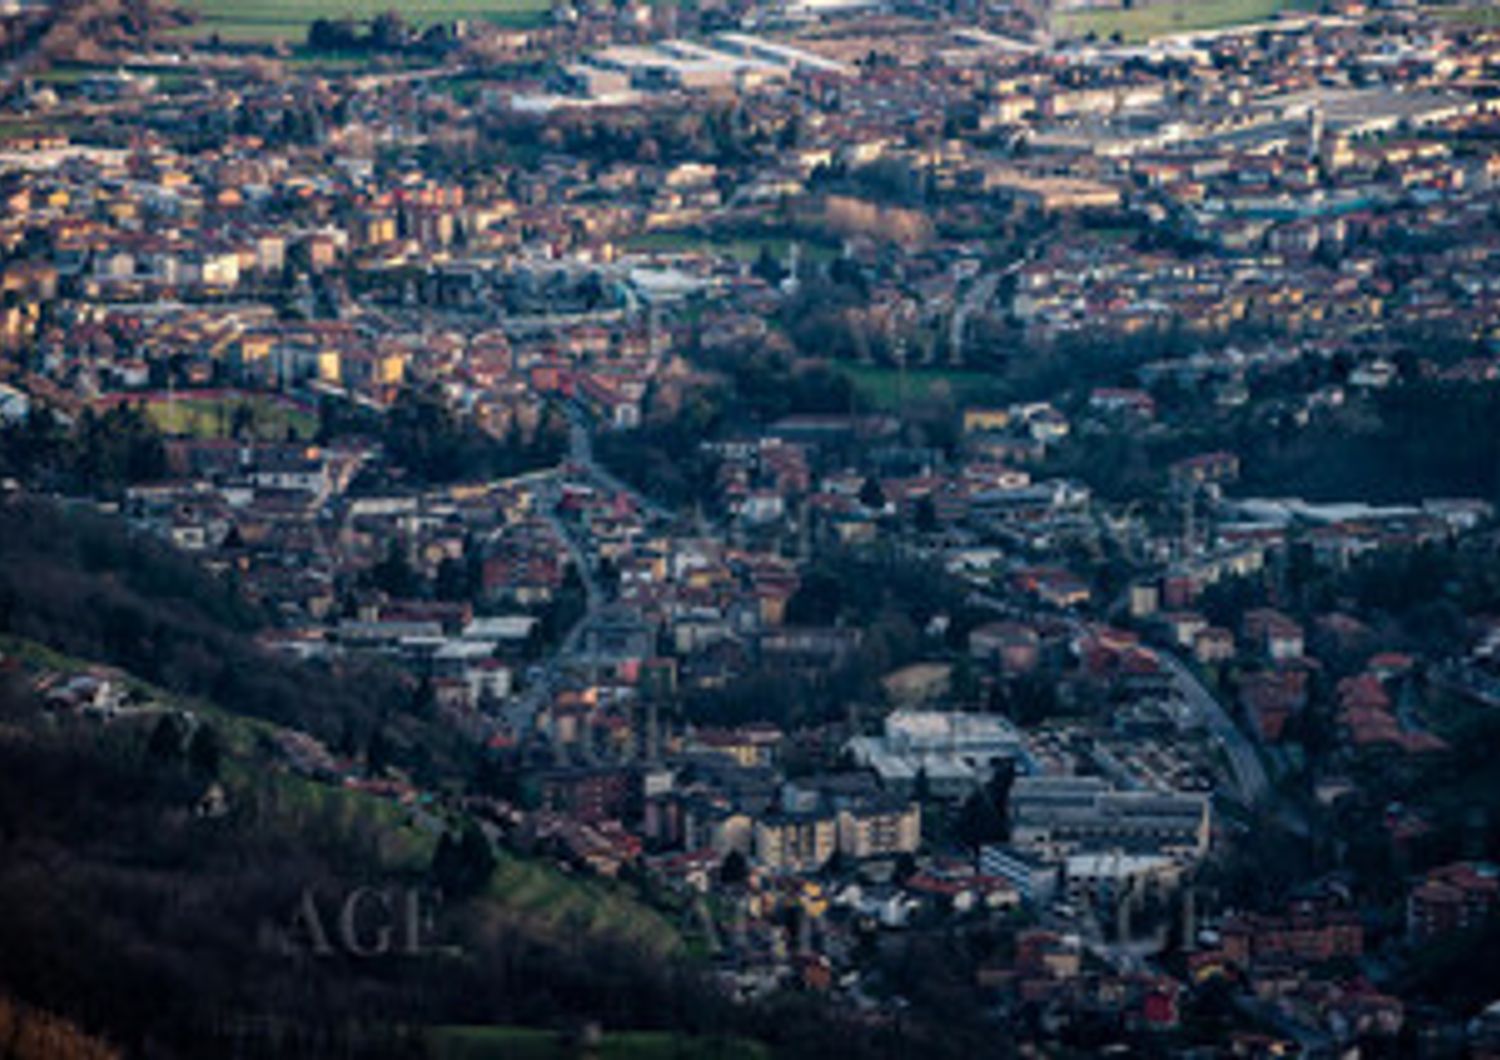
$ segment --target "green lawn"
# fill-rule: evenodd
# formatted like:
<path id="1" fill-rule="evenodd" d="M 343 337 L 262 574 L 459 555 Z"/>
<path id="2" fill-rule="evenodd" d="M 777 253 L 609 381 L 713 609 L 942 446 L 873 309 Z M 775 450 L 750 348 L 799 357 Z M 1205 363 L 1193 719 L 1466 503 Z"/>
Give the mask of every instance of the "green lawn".
<path id="1" fill-rule="evenodd" d="M 905 373 L 905 399 L 910 405 L 945 396 L 961 407 L 966 404 L 979 404 L 1006 400 L 1008 390 L 1003 380 L 994 375 L 977 371 L 953 369 L 913 369 Z M 901 372 L 894 368 L 843 363 L 837 367 L 852 382 L 857 392 L 869 406 L 882 410 L 894 410 L 900 407 L 902 394 Z"/>
<path id="2" fill-rule="evenodd" d="M 1133 10 L 1076 10 L 1059 13 L 1054 20 L 1055 32 L 1060 37 L 1083 37 L 1092 32 L 1100 38 L 1108 38 L 1118 32 L 1125 41 L 1133 42 L 1190 31 L 1213 29 L 1268 20 L 1280 12 L 1306 10 L 1306 4 L 1295 0 L 1167 0 L 1143 3 L 1139 0 Z"/>
<path id="3" fill-rule="evenodd" d="M 189 31 L 196 38 L 217 32 L 223 39 L 236 41 L 283 40 L 294 43 L 304 40 L 310 23 L 317 18 L 344 18 L 367 19 L 393 9 L 417 27 L 454 19 L 475 21 L 484 20 L 512 26 L 535 26 L 546 20 L 551 0 L 350 0 L 184 0 L 184 6 L 201 14 L 201 21 Z"/>
<path id="4" fill-rule="evenodd" d="M 164 434 L 205 438 L 225 437 L 232 432 L 238 406 L 248 406 L 251 417 L 251 433 L 263 440 L 281 441 L 287 438 L 290 430 L 299 440 L 310 440 L 317 431 L 317 415 L 293 404 L 262 396 L 248 394 L 243 396 L 211 399 L 183 397 L 170 401 L 153 401 L 146 406 L 146 414 L 156 428 Z"/>
<path id="5" fill-rule="evenodd" d="M 769 1054 L 763 1045 L 742 1039 L 695 1038 L 662 1032 L 607 1032 L 598 1047 L 583 1052 L 555 1031 L 517 1027 L 473 1027 L 438 1027 L 427 1034 L 427 1055 L 433 1060 L 557 1060 L 583 1055 L 605 1060 L 764 1060 Z"/>

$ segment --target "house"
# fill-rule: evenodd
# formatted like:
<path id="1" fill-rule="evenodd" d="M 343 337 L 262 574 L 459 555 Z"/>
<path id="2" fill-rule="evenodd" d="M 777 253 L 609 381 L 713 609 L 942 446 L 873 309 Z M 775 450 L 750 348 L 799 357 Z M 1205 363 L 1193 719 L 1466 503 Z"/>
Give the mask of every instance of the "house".
<path id="1" fill-rule="evenodd" d="M 1421 944 L 1447 935 L 1475 930 L 1484 925 L 1500 906 L 1500 868 L 1487 862 L 1457 862 L 1431 870 L 1409 893 L 1407 903 L 1407 934 L 1413 942 Z"/>
<path id="2" fill-rule="evenodd" d="M 1242 619 L 1242 633 L 1246 640 L 1264 655 L 1274 661 L 1286 661 L 1300 658 L 1304 651 L 1304 636 L 1302 627 L 1285 614 L 1270 608 L 1259 608 L 1247 612 Z"/>
<path id="3" fill-rule="evenodd" d="M 1170 483 L 1179 488 L 1199 488 L 1207 486 L 1221 486 L 1238 480 L 1240 468 L 1239 458 L 1234 452 L 1218 451 L 1193 456 L 1175 462 L 1168 468 Z"/>
<path id="4" fill-rule="evenodd" d="M 542 806 L 580 821 L 597 822 L 619 818 L 632 794 L 633 786 L 630 771 L 617 767 L 569 767 L 542 772 L 537 778 Z"/>
<path id="5" fill-rule="evenodd" d="M 1022 623 L 1010 621 L 1002 621 L 983 625 L 971 631 L 968 641 L 969 652 L 975 659 L 998 664 L 1002 672 L 1009 674 L 1028 674 L 1037 667 L 1040 655 L 1040 638 L 1034 629 Z"/>
<path id="6" fill-rule="evenodd" d="M 1226 958 L 1244 970 L 1265 963 L 1288 962 L 1303 964 L 1321 964 L 1336 959 L 1358 959 L 1364 952 L 1364 930 L 1357 911 L 1323 901 L 1300 901 L 1293 904 L 1281 915 L 1241 914 L 1231 915 L 1220 926 L 1221 947 Z"/>
<path id="7" fill-rule="evenodd" d="M 1212 626 L 1199 630 L 1195 635 L 1193 641 L 1193 653 L 1196 660 L 1202 665 L 1212 665 L 1227 662 L 1234 657 L 1236 649 L 1235 639 L 1231 631 L 1220 627 Z"/>
<path id="8" fill-rule="evenodd" d="M 1238 693 L 1239 704 L 1254 724 L 1262 740 L 1273 743 L 1280 741 L 1286 721 L 1307 704 L 1306 672 L 1300 669 L 1287 668 L 1249 673 L 1240 678 Z"/>

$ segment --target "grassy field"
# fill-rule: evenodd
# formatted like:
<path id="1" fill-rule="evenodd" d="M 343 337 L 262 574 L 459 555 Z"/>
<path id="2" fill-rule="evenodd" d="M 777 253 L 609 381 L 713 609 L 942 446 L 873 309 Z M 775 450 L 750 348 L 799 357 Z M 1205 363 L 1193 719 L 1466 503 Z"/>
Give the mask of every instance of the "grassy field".
<path id="1" fill-rule="evenodd" d="M 1059 13 L 1054 22 L 1058 37 L 1083 37 L 1092 33 L 1105 40 L 1118 32 L 1125 41 L 1133 42 L 1190 31 L 1213 29 L 1268 20 L 1282 11 L 1306 10 L 1306 6 L 1294 0 L 1166 0 L 1141 4 L 1137 0 L 1138 6 L 1131 10 L 1076 10 Z"/>
<path id="2" fill-rule="evenodd" d="M 274 812 L 290 824 L 317 819 L 347 827 L 360 818 L 374 825 L 379 833 L 379 854 L 382 865 L 392 872 L 421 872 L 430 864 L 437 835 L 414 824 L 410 810 L 382 797 L 315 781 L 268 765 L 264 745 L 277 728 L 268 722 L 231 713 L 208 701 L 181 696 L 124 673 L 124 686 L 143 695 L 147 702 L 186 712 L 213 725 L 219 735 L 224 752 L 221 777 L 233 802 L 244 800 L 258 786 L 274 793 Z M 19 659 L 29 666 L 72 675 L 100 668 L 95 664 L 60 653 L 34 641 L 0 634 L 0 655 Z M 118 668 L 103 667 L 118 674 Z"/>
<path id="3" fill-rule="evenodd" d="M 617 1032 L 605 1034 L 597 1048 L 582 1051 L 553 1030 L 497 1026 L 493 1027 L 442 1027 L 429 1032 L 427 1040 L 427 1055 L 434 1060 L 556 1060 L 585 1055 L 602 1060 L 762 1060 L 769 1055 L 764 1046 L 741 1039 L 716 1039 L 694 1038 L 661 1032 Z"/>
<path id="4" fill-rule="evenodd" d="M 344 18 L 366 19 L 394 9 L 413 25 L 422 26 L 449 20 L 490 21 L 519 28 L 543 23 L 551 9 L 549 0 L 365 0 L 185 0 L 184 6 L 201 14 L 200 21 L 189 32 L 198 38 L 214 33 L 229 41 L 286 41 L 293 44 L 305 40 L 309 24 L 317 18 Z"/>
<path id="5" fill-rule="evenodd" d="M 431 862 L 439 830 L 418 825 L 411 809 L 377 796 L 306 778 L 268 765 L 263 747 L 276 727 L 267 722 L 230 713 L 207 701 L 181 697 L 127 675 L 126 685 L 143 693 L 148 701 L 191 712 L 213 723 L 222 738 L 225 755 L 223 779 L 232 793 L 267 784 L 274 790 L 275 812 L 293 824 L 317 819 L 347 826 L 361 818 L 377 827 L 381 863 L 391 871 L 420 872 Z M 528 860 L 502 850 L 485 898 L 500 910 L 524 916 L 526 923 L 553 930 L 603 934 L 631 942 L 661 956 L 682 950 L 683 938 L 665 917 L 636 900 L 624 887 L 607 880 L 569 874 L 544 861 Z M 13 657 L 31 666 L 72 674 L 92 669 L 92 664 L 54 651 L 34 641 L 0 634 L 0 656 Z"/>
<path id="6" fill-rule="evenodd" d="M 232 432 L 238 406 L 248 406 L 252 418 L 250 432 L 258 439 L 276 441 L 287 439 L 290 432 L 303 441 L 311 439 L 317 430 L 317 415 L 296 405 L 262 396 L 250 394 L 209 399 L 190 397 L 153 401 L 146 405 L 146 414 L 156 428 L 164 434 L 205 438 L 226 437 Z"/>
<path id="7" fill-rule="evenodd" d="M 988 373 L 954 369 L 910 369 L 905 374 L 905 399 L 910 405 L 946 397 L 959 406 L 1006 400 L 1006 386 L 1002 379 Z M 865 403 L 876 410 L 895 410 L 901 405 L 902 388 L 901 373 L 894 368 L 846 364 L 840 364 L 839 369 L 851 382 Z"/>
<path id="8" fill-rule="evenodd" d="M 525 915 L 528 922 L 571 931 L 596 932 L 628 940 L 660 955 L 680 950 L 684 942 L 671 923 L 607 880 L 570 875 L 552 866 L 503 853 L 487 893 L 504 909 Z"/>
<path id="9" fill-rule="evenodd" d="M 1500 4 L 1479 4 L 1474 5 L 1451 7 L 1428 7 L 1428 11 L 1437 17 L 1477 27 L 1500 27 Z"/>

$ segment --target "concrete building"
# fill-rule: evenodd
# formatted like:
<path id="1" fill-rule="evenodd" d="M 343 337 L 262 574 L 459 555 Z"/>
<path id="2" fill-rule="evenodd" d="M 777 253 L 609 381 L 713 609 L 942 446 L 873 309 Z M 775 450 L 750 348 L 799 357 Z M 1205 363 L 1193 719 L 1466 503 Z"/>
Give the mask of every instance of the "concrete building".
<path id="1" fill-rule="evenodd" d="M 1199 794 L 1115 790 L 1101 777 L 1018 777 L 1010 793 L 1013 845 L 1051 860 L 1061 860 L 1075 853 L 1119 850 L 1132 853 L 1158 854 L 1186 862 L 1196 861 L 1207 853 L 1210 838 L 1211 816 L 1209 797 Z"/>
<path id="2" fill-rule="evenodd" d="M 846 746 L 857 763 L 874 771 L 887 791 L 906 796 L 915 793 L 921 776 L 930 795 L 940 798 L 961 798 L 989 779 L 999 763 L 1008 761 L 1030 766 L 1021 733 L 1009 720 L 997 715 L 984 715 L 932 710 L 898 710 L 887 716 L 882 737 L 854 737 Z"/>

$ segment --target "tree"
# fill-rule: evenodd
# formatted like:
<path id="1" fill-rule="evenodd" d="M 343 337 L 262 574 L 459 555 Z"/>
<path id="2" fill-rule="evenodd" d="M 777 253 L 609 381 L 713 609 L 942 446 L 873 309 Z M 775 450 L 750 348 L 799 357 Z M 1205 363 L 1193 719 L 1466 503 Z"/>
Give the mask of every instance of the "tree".
<path id="1" fill-rule="evenodd" d="M 719 882 L 725 886 L 736 886 L 744 884 L 749 879 L 749 868 L 747 860 L 742 852 L 732 849 L 726 856 L 720 866 L 719 873 Z"/>
<path id="2" fill-rule="evenodd" d="M 787 274 L 785 269 L 773 253 L 768 245 L 762 244 L 757 259 L 752 269 L 752 273 L 773 287 L 779 286 Z"/>
<path id="3" fill-rule="evenodd" d="M 394 537 L 388 544 L 386 556 L 370 570 L 370 582 L 377 588 L 396 598 L 405 598 L 417 595 L 421 580 L 407 558 L 404 543 Z"/>
<path id="4" fill-rule="evenodd" d="M 479 827 L 472 820 L 464 822 L 458 837 L 451 831 L 445 832 L 436 848 L 430 872 L 434 881 L 446 896 L 461 899 L 474 896 L 485 888 L 498 863 L 491 845 Z"/>
<path id="5" fill-rule="evenodd" d="M 873 475 L 865 479 L 859 491 L 858 498 L 861 504 L 867 509 L 873 511 L 884 510 L 887 500 L 880 482 Z"/>
<path id="6" fill-rule="evenodd" d="M 222 756 L 221 746 L 217 731 L 212 725 L 200 724 L 194 732 L 188 748 L 188 761 L 194 772 L 205 778 L 216 778 L 219 773 Z"/>
<path id="7" fill-rule="evenodd" d="M 913 514 L 913 521 L 915 529 L 920 533 L 927 534 L 936 532 L 940 527 L 934 502 L 930 495 L 924 495 L 917 500 Z"/>
<path id="8" fill-rule="evenodd" d="M 389 741 L 382 728 L 377 726 L 371 733 L 366 746 L 366 768 L 369 775 L 377 777 L 383 775 L 386 770 L 391 763 L 391 749 Z"/>
<path id="9" fill-rule="evenodd" d="M 148 742 L 146 751 L 148 760 L 159 765 L 179 761 L 182 754 L 185 728 L 180 717 L 173 712 L 162 716 L 153 730 Z"/>

